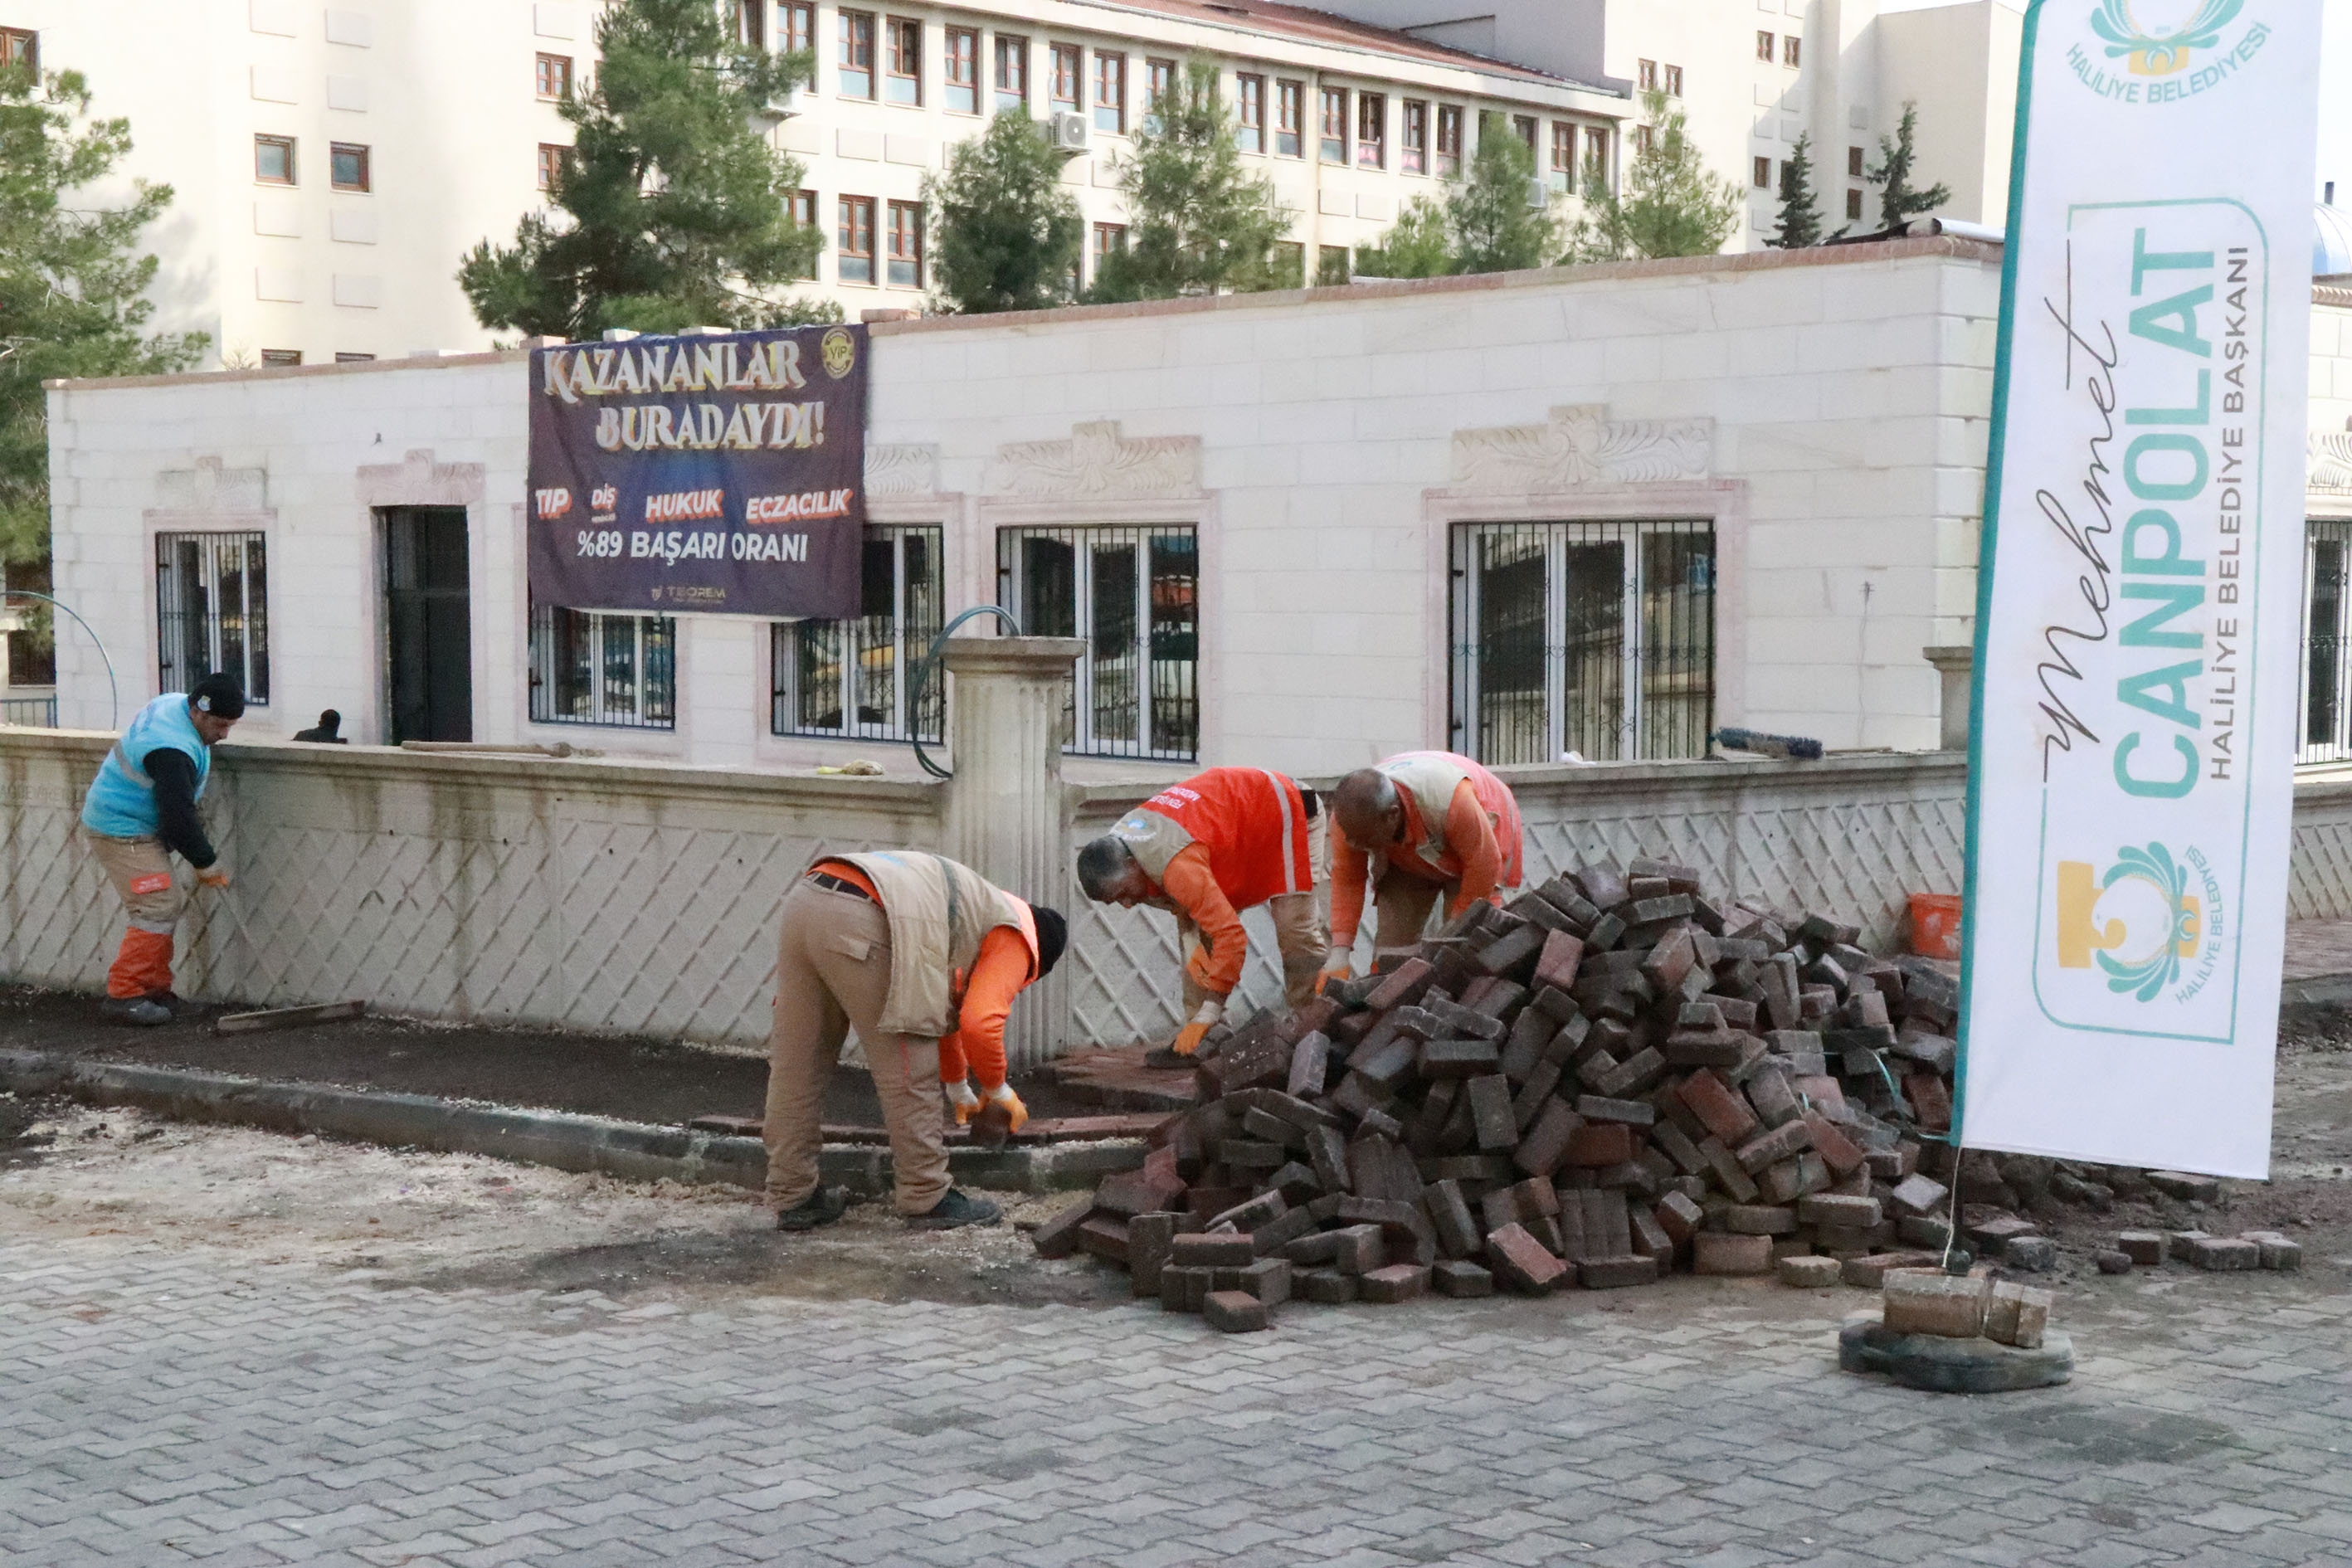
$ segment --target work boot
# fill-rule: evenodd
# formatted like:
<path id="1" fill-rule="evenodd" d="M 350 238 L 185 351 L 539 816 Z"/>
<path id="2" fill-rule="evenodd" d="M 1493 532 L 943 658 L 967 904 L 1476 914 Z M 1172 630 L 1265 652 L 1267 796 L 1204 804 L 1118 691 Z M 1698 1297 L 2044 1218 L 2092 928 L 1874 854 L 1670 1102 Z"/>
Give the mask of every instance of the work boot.
<path id="1" fill-rule="evenodd" d="M 819 1186 L 797 1205 L 777 1212 L 776 1227 L 781 1231 L 793 1232 L 809 1230 L 840 1221 L 850 1204 L 846 1189 Z"/>
<path id="2" fill-rule="evenodd" d="M 993 1201 L 971 1198 L 960 1188 L 952 1187 L 932 1209 L 923 1214 L 908 1216 L 907 1222 L 909 1227 L 945 1230 L 978 1224 L 992 1224 L 1002 1219 L 1002 1208 Z"/>
<path id="3" fill-rule="evenodd" d="M 100 1003 L 100 1012 L 107 1020 L 126 1026 L 145 1027 L 164 1025 L 172 1020 L 171 1011 L 144 996 L 131 997 L 108 996 Z"/>
<path id="4" fill-rule="evenodd" d="M 169 988 L 145 994 L 144 1000 L 163 1008 L 174 1017 L 180 1016 L 190 1005 Z"/>

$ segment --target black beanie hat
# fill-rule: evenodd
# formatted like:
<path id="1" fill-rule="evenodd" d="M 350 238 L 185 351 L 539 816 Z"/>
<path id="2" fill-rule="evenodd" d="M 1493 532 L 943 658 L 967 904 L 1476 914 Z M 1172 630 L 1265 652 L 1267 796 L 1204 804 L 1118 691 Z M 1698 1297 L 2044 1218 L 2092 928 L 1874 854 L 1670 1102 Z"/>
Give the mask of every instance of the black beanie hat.
<path id="1" fill-rule="evenodd" d="M 215 672 L 205 675 L 189 691 L 190 705 L 197 711 L 232 721 L 242 718 L 246 705 L 245 695 L 236 679 L 225 673 Z"/>
<path id="2" fill-rule="evenodd" d="M 1058 911 L 1047 906 L 1033 906 L 1032 911 L 1037 938 L 1038 952 L 1038 978 L 1042 979 L 1050 973 L 1066 947 L 1067 927 L 1066 918 Z"/>

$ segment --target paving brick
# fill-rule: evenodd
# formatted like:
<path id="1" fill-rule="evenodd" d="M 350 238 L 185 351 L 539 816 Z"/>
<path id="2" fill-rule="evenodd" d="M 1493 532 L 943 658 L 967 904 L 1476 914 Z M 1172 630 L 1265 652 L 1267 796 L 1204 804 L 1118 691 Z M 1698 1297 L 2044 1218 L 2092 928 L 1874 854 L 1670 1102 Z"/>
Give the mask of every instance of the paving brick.
<path id="1" fill-rule="evenodd" d="M 1840 1284 L 1842 1277 L 1840 1261 L 1833 1258 L 1806 1255 L 1793 1255 L 1776 1258 L 1775 1268 L 1780 1281 L 1784 1285 L 1800 1288 L 1821 1288 Z"/>
<path id="2" fill-rule="evenodd" d="M 1270 1310 L 1267 1303 L 1245 1292 L 1237 1290 L 1213 1290 L 1204 1297 L 1202 1314 L 1210 1325 L 1223 1332 L 1233 1333 L 1262 1331 L 1270 1327 Z"/>
<path id="3" fill-rule="evenodd" d="M 1559 1286 L 1569 1274 L 1569 1266 L 1538 1241 L 1523 1226 L 1515 1225 L 1503 1227 L 1486 1237 L 1486 1260 L 1496 1279 L 1510 1289 L 1528 1294 L 1542 1294 Z"/>
<path id="4" fill-rule="evenodd" d="M 1875 1198 L 1820 1193 L 1807 1195 L 1799 1200 L 1796 1212 L 1800 1222 L 1807 1225 L 1864 1228 L 1877 1226 L 1883 1217 L 1880 1205 Z"/>
<path id="5" fill-rule="evenodd" d="M 1358 1282 L 1361 1300 L 1370 1303 L 1391 1304 L 1412 1300 L 1426 1292 L 1432 1275 L 1432 1266 L 1401 1263 L 1387 1266 L 1362 1275 Z"/>
<path id="6" fill-rule="evenodd" d="M 1156 1213 L 1139 1215 L 1128 1222 L 1128 1256 L 1126 1260 L 1132 1293 L 1139 1297 L 1155 1297 L 1160 1292 L 1159 1275 L 1171 1256 L 1178 1216 L 1172 1214 Z"/>
<path id="7" fill-rule="evenodd" d="M 1651 1103 L 1642 1100 L 1612 1100 L 1603 1096 L 1587 1094 L 1579 1097 L 1574 1107 L 1576 1113 L 1591 1122 L 1620 1122 L 1637 1127 L 1648 1127 L 1656 1121 L 1656 1110 Z"/>
<path id="8" fill-rule="evenodd" d="M 2147 1184 L 2165 1195 L 2184 1201 L 2215 1202 L 2221 1197 L 2221 1179 L 2209 1175 L 2165 1170 L 2150 1170 L 2145 1173 Z"/>
<path id="9" fill-rule="evenodd" d="M 1840 1260 L 1840 1278 L 1847 1286 L 1874 1289 L 1883 1289 L 1886 1275 L 1897 1269 L 1940 1268 L 1942 1256 L 1939 1251 L 1913 1249 L 1872 1253 Z"/>
<path id="10" fill-rule="evenodd" d="M 2058 1258 L 2058 1247 L 2054 1240 L 2042 1236 L 2020 1236 L 2010 1238 L 2002 1247 L 2000 1254 L 2003 1262 L 2013 1268 L 2037 1272 L 2046 1271 L 2055 1267 Z"/>
<path id="11" fill-rule="evenodd" d="M 1694 1273 L 1702 1275 L 1730 1276 L 1763 1275 L 1773 1272 L 1776 1266 L 1770 1237 L 1759 1235 L 1738 1235 L 1724 1232 L 1702 1231 L 1692 1238 Z"/>
<path id="12" fill-rule="evenodd" d="M 1633 1159 L 1638 1149 L 1635 1130 L 1619 1123 L 1588 1123 L 1574 1130 L 1569 1137 L 1563 1163 L 1569 1165 L 1591 1168 L 1618 1165 Z"/>
<path id="13" fill-rule="evenodd" d="M 1360 1292 L 1357 1276 L 1343 1273 L 1336 1269 L 1324 1268 L 1308 1270 L 1299 1275 L 1295 1281 L 1297 1294 L 1306 1300 L 1322 1304 L 1342 1304 L 1356 1300 Z"/>
<path id="14" fill-rule="evenodd" d="M 1127 1222 L 1109 1215 L 1097 1214 L 1079 1226 L 1077 1234 L 1080 1248 L 1105 1260 L 1124 1265 L 1129 1258 L 1129 1237 Z"/>
<path id="15" fill-rule="evenodd" d="M 2196 1268 L 2210 1271 L 2234 1271 L 2258 1269 L 2261 1266 L 2261 1250 L 2258 1243 L 2241 1237 L 2201 1237 L 2189 1245 L 2188 1261 Z"/>
<path id="16" fill-rule="evenodd" d="M 1752 1176 L 1769 1166 L 1811 1148 L 1812 1130 L 1809 1119 L 1801 1119 L 1778 1128 L 1768 1130 L 1738 1147 L 1736 1157 L 1740 1168 Z"/>
<path id="17" fill-rule="evenodd" d="M 1697 1204 L 1679 1192 L 1664 1194 L 1653 1211 L 1655 1221 L 1675 1243 L 1685 1243 L 1698 1231 L 1704 1220 L 1704 1214 Z"/>
<path id="18" fill-rule="evenodd" d="M 1430 1184 L 1423 1199 L 1436 1234 L 1439 1250 L 1448 1259 L 1469 1258 L 1480 1249 L 1483 1237 L 1456 1181 L 1442 1180 Z"/>
<path id="19" fill-rule="evenodd" d="M 1948 1202 L 1949 1191 L 1945 1185 L 1925 1175 L 1915 1173 L 1904 1178 L 1894 1186 L 1889 1200 L 1899 1214 L 1921 1215 L 1941 1214 Z"/>
<path id="20" fill-rule="evenodd" d="M 1245 1267 L 1255 1261 L 1255 1252 L 1251 1238 L 1244 1234 L 1181 1233 L 1171 1237 L 1170 1258 L 1173 1264 L 1182 1267 Z"/>
<path id="21" fill-rule="evenodd" d="M 1723 1209 L 1722 1219 L 1723 1228 L 1734 1234 L 1771 1237 L 1793 1234 L 1799 1228 L 1801 1218 L 1799 1210 L 1788 1206 L 1734 1205 Z"/>
<path id="22" fill-rule="evenodd" d="M 1079 1245 L 1078 1229 L 1093 1214 L 1093 1201 L 1089 1198 L 1070 1205 L 1040 1225 L 1031 1237 L 1033 1247 L 1039 1258 L 1050 1259 L 1066 1258 L 1077 1251 Z"/>
<path id="23" fill-rule="evenodd" d="M 1432 1272 L 1433 1284 L 1440 1294 L 1456 1298 L 1478 1298 L 1493 1295 L 1495 1288 L 1494 1277 L 1489 1269 L 1465 1258 L 1447 1258 L 1433 1266 Z"/>
<path id="24" fill-rule="evenodd" d="M 1558 1168 L 1566 1156 L 1571 1137 L 1586 1124 L 1581 1117 L 1564 1101 L 1555 1097 L 1547 1100 L 1525 1135 L 1513 1149 L 1511 1158 L 1520 1170 L 1536 1176 L 1548 1175 Z"/>
<path id="25" fill-rule="evenodd" d="M 2040 1348 L 2053 1300 L 2052 1292 L 2004 1280 L 1993 1282 L 1987 1299 L 1983 1322 L 1983 1334 L 1998 1342 L 2025 1349 Z"/>
<path id="26" fill-rule="evenodd" d="M 1475 1145 L 1482 1152 L 1511 1150 L 1518 1142 L 1517 1127 L 1513 1115 L 1510 1083 L 1499 1074 L 1468 1079 L 1465 1094 L 1468 1105 Z"/>
<path id="27" fill-rule="evenodd" d="M 1584 1258 L 1575 1266 L 1576 1280 L 1581 1288 L 1595 1289 L 1626 1288 L 1654 1283 L 1659 1276 L 1658 1260 L 1652 1256 L 1632 1255 Z"/>
<path id="28" fill-rule="evenodd" d="M 1953 1277 L 1938 1273 L 1890 1271 L 1884 1281 L 1885 1327 L 1897 1333 L 1920 1333 L 1954 1338 L 1973 1338 L 1982 1332 L 1991 1281 L 1981 1276 Z"/>
<path id="29" fill-rule="evenodd" d="M 1160 1296 L 1163 1311 L 1198 1312 L 1210 1289 L 1214 1268 L 1171 1264 L 1161 1267 Z"/>

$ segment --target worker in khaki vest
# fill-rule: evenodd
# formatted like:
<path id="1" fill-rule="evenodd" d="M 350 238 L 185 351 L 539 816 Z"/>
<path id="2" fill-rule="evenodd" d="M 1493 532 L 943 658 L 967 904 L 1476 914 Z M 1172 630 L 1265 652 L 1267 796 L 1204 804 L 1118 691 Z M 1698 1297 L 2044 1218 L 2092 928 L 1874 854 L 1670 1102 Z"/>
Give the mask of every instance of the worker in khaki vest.
<path id="1" fill-rule="evenodd" d="M 1420 942 L 1441 895 L 1450 921 L 1481 900 L 1499 901 L 1499 890 L 1522 884 L 1523 830 L 1518 810 L 1509 787 L 1475 760 L 1451 752 L 1406 752 L 1344 776 L 1332 793 L 1332 815 L 1339 834 L 1332 877 L 1330 978 L 1348 974 L 1369 885 L 1377 885 L 1374 966 L 1409 952 Z"/>
<path id="2" fill-rule="evenodd" d="M 1316 795 L 1283 774 L 1258 768 L 1227 767 L 1208 770 L 1156 795 L 1080 850 L 1076 870 L 1088 899 L 1129 909 L 1142 903 L 1175 913 L 1183 960 L 1182 997 L 1186 1021 L 1170 1046 L 1146 1058 L 1155 1065 L 1172 1065 L 1191 1057 L 1218 1020 L 1243 973 L 1247 944 L 1239 912 L 1264 904 L 1273 919 L 1289 1005 L 1298 1006 L 1316 994 L 1327 950 L 1328 826 Z"/>
<path id="3" fill-rule="evenodd" d="M 1026 904 L 948 858 L 915 850 L 822 857 L 784 900 L 763 1134 L 770 1156 L 766 1189 L 782 1230 L 805 1230 L 840 1219 L 848 1204 L 846 1192 L 820 1185 L 818 1163 L 824 1091 L 849 1028 L 856 1028 L 875 1082 L 891 1146 L 898 1211 L 918 1228 L 946 1229 L 1000 1218 L 999 1205 L 967 1194 L 950 1183 L 940 1085 L 942 1056 L 954 1060 L 961 1120 L 984 1102 L 1003 1106 L 1016 1130 L 1027 1114 L 1005 1080 L 1004 1021 L 1013 997 L 1052 970 L 1066 944 L 1066 925 L 1057 910 Z"/>

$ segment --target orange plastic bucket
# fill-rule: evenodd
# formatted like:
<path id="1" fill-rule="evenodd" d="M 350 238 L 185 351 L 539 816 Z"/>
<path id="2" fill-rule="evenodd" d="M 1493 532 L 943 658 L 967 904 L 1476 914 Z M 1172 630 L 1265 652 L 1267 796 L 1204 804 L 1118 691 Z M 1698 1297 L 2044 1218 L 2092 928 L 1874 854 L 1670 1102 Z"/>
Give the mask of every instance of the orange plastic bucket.
<path id="1" fill-rule="evenodd" d="M 1913 952 L 1927 958 L 1957 961 L 1960 956 L 1962 899 L 1958 895 L 1914 892 L 1908 896 L 1912 927 L 1911 944 Z"/>

